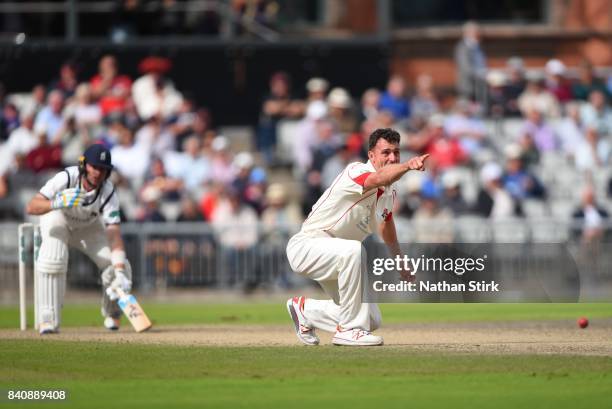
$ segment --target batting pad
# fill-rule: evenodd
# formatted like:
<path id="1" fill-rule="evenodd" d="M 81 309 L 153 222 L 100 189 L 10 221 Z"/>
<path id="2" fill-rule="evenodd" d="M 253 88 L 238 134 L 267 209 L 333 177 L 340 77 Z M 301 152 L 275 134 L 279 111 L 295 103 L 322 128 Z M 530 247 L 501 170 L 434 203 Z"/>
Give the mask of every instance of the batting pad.
<path id="1" fill-rule="evenodd" d="M 59 328 L 61 321 L 61 311 L 65 288 L 66 274 L 57 274 L 39 273 L 38 293 L 39 311 L 39 323 L 51 323 L 55 328 Z"/>

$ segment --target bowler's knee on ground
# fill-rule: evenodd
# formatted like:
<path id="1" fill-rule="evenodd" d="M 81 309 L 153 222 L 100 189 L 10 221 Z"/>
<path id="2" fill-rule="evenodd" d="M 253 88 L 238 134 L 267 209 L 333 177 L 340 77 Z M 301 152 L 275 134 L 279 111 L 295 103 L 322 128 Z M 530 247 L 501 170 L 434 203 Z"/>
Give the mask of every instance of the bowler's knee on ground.
<path id="1" fill-rule="evenodd" d="M 360 241 L 333 238 L 324 233 L 317 235 L 310 235 L 298 234 L 291 239 L 287 248 L 287 254 L 291 267 L 295 272 L 318 282 L 331 300 L 318 300 L 307 298 L 304 307 L 304 314 L 313 327 L 332 332 L 336 331 L 338 325 L 344 328 L 360 328 L 370 331 L 380 326 L 380 312 L 376 304 L 362 303 L 362 246 Z"/>

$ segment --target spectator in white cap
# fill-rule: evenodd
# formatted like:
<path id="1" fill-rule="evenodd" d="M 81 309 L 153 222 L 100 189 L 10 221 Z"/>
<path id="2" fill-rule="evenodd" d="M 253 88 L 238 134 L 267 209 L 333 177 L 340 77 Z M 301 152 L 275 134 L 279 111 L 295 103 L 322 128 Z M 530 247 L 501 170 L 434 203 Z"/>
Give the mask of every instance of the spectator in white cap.
<path id="1" fill-rule="evenodd" d="M 441 207 L 447 208 L 456 216 L 460 216 L 468 213 L 470 209 L 461 192 L 461 182 L 458 173 L 451 169 L 443 174 L 441 179 L 443 190 L 441 201 Z"/>
<path id="2" fill-rule="evenodd" d="M 358 124 L 357 119 L 352 109 L 352 100 L 350 95 L 346 89 L 337 87 L 330 91 L 327 100 L 330 118 L 335 124 L 339 132 L 345 134 L 351 133 L 357 130 Z"/>
<path id="3" fill-rule="evenodd" d="M 307 81 L 306 85 L 306 89 L 308 93 L 308 97 L 307 99 L 309 104 L 314 101 L 325 101 L 326 95 L 329 88 L 329 82 L 323 78 L 315 77 Z"/>
<path id="4" fill-rule="evenodd" d="M 285 185 L 278 183 L 274 183 L 269 186 L 266 193 L 266 208 L 262 214 L 262 222 L 267 240 L 271 240 L 275 242 L 284 244 L 284 240 L 288 239 L 289 232 L 285 230 L 289 226 L 297 227 L 303 220 L 298 207 L 290 203 Z M 283 240 L 276 240 L 282 238 L 278 236 L 281 235 Z"/>
<path id="5" fill-rule="evenodd" d="M 212 140 L 212 149 L 213 153 L 211 163 L 212 161 L 212 179 L 213 181 L 224 185 L 229 183 L 234 179 L 234 174 L 232 164 L 232 156 L 229 147 L 229 142 L 226 137 L 219 135 Z"/>
<path id="6" fill-rule="evenodd" d="M 565 103 L 573 99 L 571 86 L 566 76 L 566 72 L 567 70 L 565 64 L 561 61 L 557 59 L 551 59 L 546 63 L 545 68 L 546 78 L 545 82 L 547 90 L 555 96 L 560 103 Z"/>
<path id="7" fill-rule="evenodd" d="M 296 127 L 295 135 L 292 152 L 294 163 L 294 171 L 299 177 L 305 173 L 312 163 L 312 152 L 317 142 L 317 124 L 326 118 L 328 113 L 328 108 L 326 103 L 322 101 L 314 101 L 308 107 L 305 116 Z"/>
<path id="8" fill-rule="evenodd" d="M 492 70 L 488 72 L 486 79 L 489 87 L 488 92 L 488 107 L 487 107 L 489 115 L 496 118 L 505 117 L 506 113 L 510 109 L 509 104 L 509 99 L 506 91 L 507 77 L 505 73 L 500 70 Z"/>
<path id="9" fill-rule="evenodd" d="M 556 118 L 560 116 L 560 106 L 555 96 L 546 89 L 543 84 L 543 77 L 538 73 L 534 72 L 528 74 L 528 82 L 524 92 L 520 96 L 518 100 L 518 105 L 520 110 L 523 115 L 526 115 L 531 108 L 535 108 L 545 116 Z"/>
<path id="10" fill-rule="evenodd" d="M 476 214 L 492 219 L 503 219 L 521 215 L 520 207 L 515 202 L 507 191 L 502 188 L 502 181 L 503 171 L 500 165 L 494 162 L 489 162 L 482 167 L 480 174 L 481 186 L 474 209 Z"/>

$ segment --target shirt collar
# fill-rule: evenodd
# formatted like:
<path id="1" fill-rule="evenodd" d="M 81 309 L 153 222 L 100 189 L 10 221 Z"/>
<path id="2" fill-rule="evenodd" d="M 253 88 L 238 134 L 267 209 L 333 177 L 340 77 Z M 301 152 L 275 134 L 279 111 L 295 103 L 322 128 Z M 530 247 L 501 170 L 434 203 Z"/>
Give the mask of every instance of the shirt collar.
<path id="1" fill-rule="evenodd" d="M 376 170 L 370 160 L 369 159 L 366 163 L 366 165 L 369 169 L 370 171 L 375 172 Z"/>

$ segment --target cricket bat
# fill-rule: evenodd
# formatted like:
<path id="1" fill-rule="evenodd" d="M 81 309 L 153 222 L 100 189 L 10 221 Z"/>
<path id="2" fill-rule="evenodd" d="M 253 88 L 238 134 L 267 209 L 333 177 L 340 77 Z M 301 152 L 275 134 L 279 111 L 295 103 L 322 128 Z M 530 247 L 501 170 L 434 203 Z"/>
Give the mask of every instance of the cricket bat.
<path id="1" fill-rule="evenodd" d="M 129 320 L 136 332 L 142 332 L 151 328 L 152 324 L 134 296 L 125 292 L 119 288 L 113 288 L 113 289 L 119 297 L 118 304 L 125 315 Z"/>

